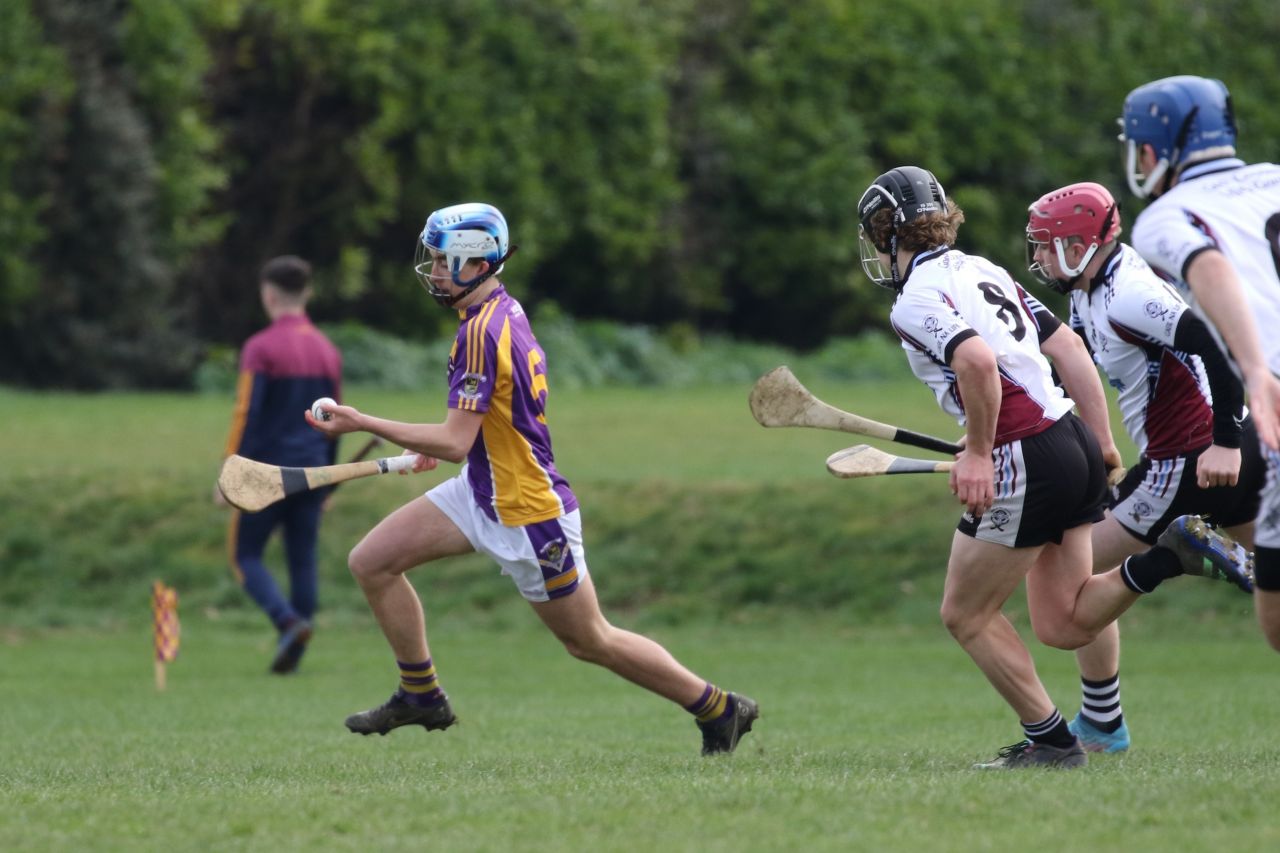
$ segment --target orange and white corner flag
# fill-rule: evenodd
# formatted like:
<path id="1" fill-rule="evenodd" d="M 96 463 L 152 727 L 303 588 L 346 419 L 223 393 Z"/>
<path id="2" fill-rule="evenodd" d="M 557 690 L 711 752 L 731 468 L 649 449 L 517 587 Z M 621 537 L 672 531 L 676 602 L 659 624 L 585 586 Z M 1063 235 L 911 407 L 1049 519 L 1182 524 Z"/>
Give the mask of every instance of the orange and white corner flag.
<path id="1" fill-rule="evenodd" d="M 152 585 L 152 609 L 157 688 L 163 690 L 165 686 L 165 664 L 174 660 L 178 653 L 180 642 L 180 627 L 177 609 L 177 592 L 157 579 Z"/>

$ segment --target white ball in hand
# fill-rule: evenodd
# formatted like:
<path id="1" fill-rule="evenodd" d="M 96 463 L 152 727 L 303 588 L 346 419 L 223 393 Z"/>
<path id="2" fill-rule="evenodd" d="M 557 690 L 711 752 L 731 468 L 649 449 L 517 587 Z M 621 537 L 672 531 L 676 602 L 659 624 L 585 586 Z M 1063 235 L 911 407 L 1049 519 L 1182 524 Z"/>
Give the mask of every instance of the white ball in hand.
<path id="1" fill-rule="evenodd" d="M 336 401 L 329 397 L 323 397 L 314 401 L 311 407 L 311 413 L 314 419 L 321 421 L 328 421 L 332 419 L 333 415 L 327 410 L 338 405 Z"/>

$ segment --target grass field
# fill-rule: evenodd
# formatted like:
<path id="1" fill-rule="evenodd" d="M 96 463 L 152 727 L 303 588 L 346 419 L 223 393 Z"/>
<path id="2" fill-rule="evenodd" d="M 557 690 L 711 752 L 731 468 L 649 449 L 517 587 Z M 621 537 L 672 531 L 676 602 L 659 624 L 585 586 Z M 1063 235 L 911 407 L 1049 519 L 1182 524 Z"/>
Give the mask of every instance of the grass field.
<path id="1" fill-rule="evenodd" d="M 0 788 L 0 850 L 376 850 L 408 847 L 447 850 L 1262 850 L 1280 845 L 1273 798 L 1280 783 L 1280 755 L 1272 733 L 1279 696 L 1273 658 L 1254 637 L 1148 637 L 1128 650 L 1125 704 L 1136 741 L 1131 755 L 1098 757 L 1081 773 L 983 774 L 968 767 L 1017 737 L 1016 723 L 965 657 L 936 629 L 875 629 L 791 620 L 767 626 L 684 626 L 655 633 L 699 672 L 751 692 L 762 704 L 763 718 L 734 756 L 701 759 L 696 730 L 683 712 L 563 653 L 525 614 L 498 632 L 446 614 L 434 620 L 436 657 L 461 722 L 447 733 L 400 730 L 385 738 L 351 736 L 340 726 L 344 715 L 384 699 L 394 677 L 377 631 L 352 626 L 321 632 L 301 674 L 284 680 L 262 674 L 269 643 L 265 633 L 191 619 L 165 694 L 153 691 L 145 632 L 27 634 L 3 646 Z M 1075 702 L 1069 655 L 1036 649 L 1046 680 L 1065 702 Z"/>
<path id="2" fill-rule="evenodd" d="M 1126 617 L 1124 704 L 1136 741 L 1132 755 L 1097 758 L 1085 772 L 983 775 L 968 768 L 1019 737 L 1016 721 L 936 620 L 944 554 L 957 511 L 940 476 L 836 482 L 822 470 L 826 454 L 859 439 L 830 433 L 760 429 L 747 413 L 745 387 L 667 390 L 616 389 L 555 395 L 552 412 L 560 465 L 585 499 L 592 570 L 615 622 L 654 634 L 697 672 L 760 700 L 764 717 L 735 756 L 703 760 L 696 730 L 682 711 L 565 655 L 485 561 L 468 559 L 413 577 L 427 604 L 433 651 L 463 724 L 447 732 L 400 731 L 386 738 L 358 738 L 341 728 L 343 716 L 383 700 L 394 685 L 389 655 L 343 565 L 346 551 L 372 520 L 433 482 L 427 478 L 382 478 L 345 486 L 324 528 L 321 630 L 299 676 L 285 680 L 264 675 L 272 632 L 230 581 L 220 554 L 224 513 L 208 504 L 230 403 L 215 396 L 31 394 L 0 390 L 0 404 L 22 429 L 7 436 L 0 496 L 7 513 L 0 544 L 0 850 L 376 850 L 407 846 L 452 850 L 1271 850 L 1280 844 L 1274 809 L 1280 762 L 1272 732 L 1280 699 L 1275 660 L 1253 628 L 1247 599 L 1218 584 L 1180 579 Z M 829 401 L 872 417 L 949 437 L 959 434 L 914 381 L 814 389 Z M 154 575 L 179 585 L 184 647 L 162 695 L 151 684 L 146 588 Z M 437 397 L 350 390 L 349 400 L 379 414 L 424 420 L 439 415 Z M 1076 710 L 1078 687 L 1071 656 L 1031 644 L 1048 687 L 1068 715 Z M 1012 615 L 1028 636 L 1019 602 Z"/>

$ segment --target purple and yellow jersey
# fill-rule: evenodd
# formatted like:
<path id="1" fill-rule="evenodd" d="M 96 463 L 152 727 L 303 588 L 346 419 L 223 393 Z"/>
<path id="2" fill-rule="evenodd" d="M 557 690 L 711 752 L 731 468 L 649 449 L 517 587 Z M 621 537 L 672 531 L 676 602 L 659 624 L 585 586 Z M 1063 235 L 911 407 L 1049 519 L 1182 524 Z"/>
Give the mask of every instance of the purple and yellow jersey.
<path id="1" fill-rule="evenodd" d="M 317 398 L 328 396 L 340 401 L 341 356 L 336 347 L 303 315 L 287 315 L 277 319 L 270 326 L 251 337 L 242 349 L 234 415 L 225 451 L 226 455 L 236 453 L 254 460 L 282 466 L 301 467 L 334 464 L 337 443 L 308 426 L 302 414 Z"/>
<path id="2" fill-rule="evenodd" d="M 460 312 L 462 322 L 448 361 L 449 408 L 484 413 L 481 429 L 467 457 L 467 480 L 478 505 L 490 518 L 507 526 L 521 526 L 556 518 L 577 509 L 577 501 L 566 480 L 556 471 L 545 411 L 548 390 L 545 354 L 534 337 L 522 306 L 499 285 L 487 299 Z"/>

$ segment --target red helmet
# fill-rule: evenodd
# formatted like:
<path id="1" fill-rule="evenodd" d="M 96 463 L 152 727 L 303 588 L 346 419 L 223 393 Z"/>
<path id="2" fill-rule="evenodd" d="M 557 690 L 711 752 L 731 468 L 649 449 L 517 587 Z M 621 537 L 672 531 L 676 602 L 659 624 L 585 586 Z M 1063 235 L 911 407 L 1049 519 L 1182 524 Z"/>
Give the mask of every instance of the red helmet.
<path id="1" fill-rule="evenodd" d="M 1029 207 L 1026 232 L 1028 269 L 1043 283 L 1059 292 L 1067 293 L 1101 246 L 1117 238 L 1121 232 L 1118 203 L 1104 186 L 1090 182 L 1080 182 L 1047 193 Z M 1066 281 L 1058 279 L 1048 270 L 1034 260 L 1035 251 L 1041 246 L 1052 244 L 1063 270 L 1071 278 Z M 1088 248 L 1080 263 L 1072 268 L 1065 259 L 1065 248 L 1071 238 L 1079 238 Z"/>

